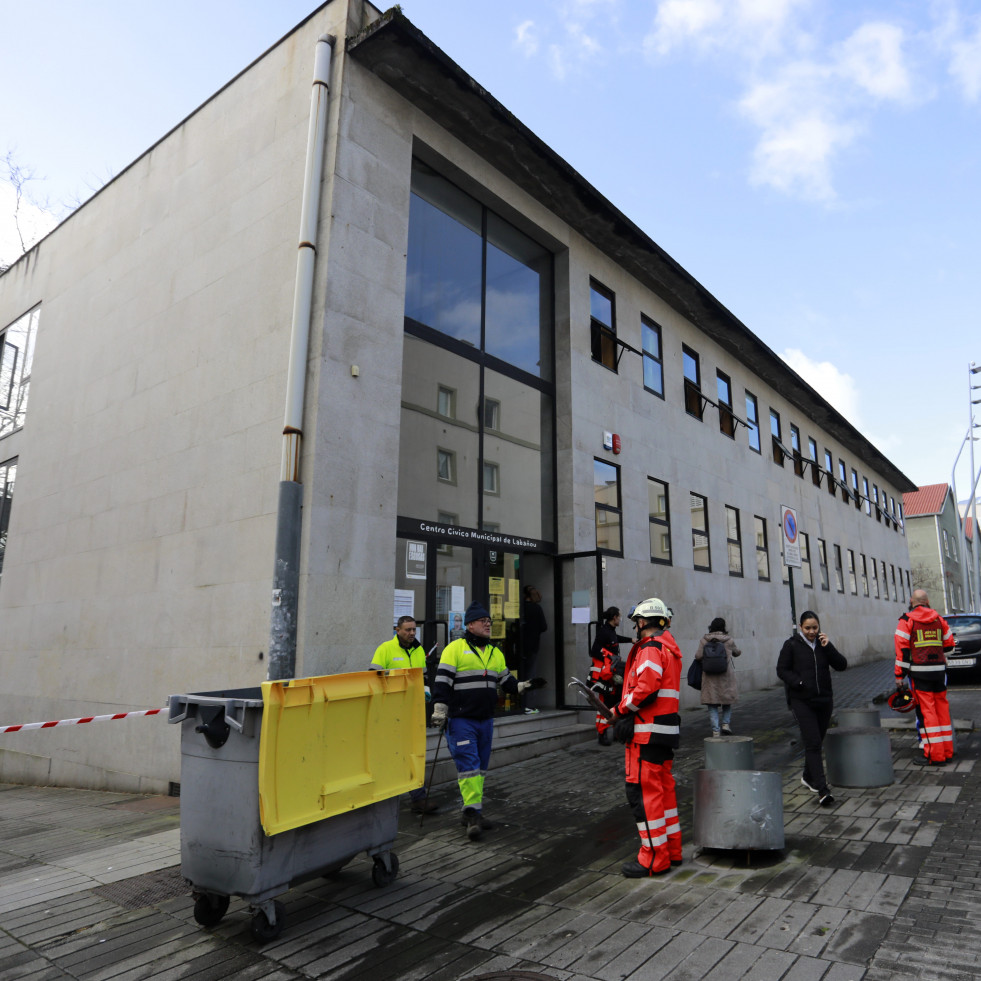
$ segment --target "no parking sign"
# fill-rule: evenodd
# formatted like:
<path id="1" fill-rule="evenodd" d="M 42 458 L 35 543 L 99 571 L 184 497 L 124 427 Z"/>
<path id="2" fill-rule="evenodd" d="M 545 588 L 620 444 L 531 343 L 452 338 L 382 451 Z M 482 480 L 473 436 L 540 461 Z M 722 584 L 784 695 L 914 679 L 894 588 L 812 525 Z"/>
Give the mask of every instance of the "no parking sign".
<path id="1" fill-rule="evenodd" d="M 784 561 L 787 566 L 800 568 L 802 564 L 800 551 L 799 534 L 796 511 L 788 506 L 781 506 L 781 522 L 784 544 Z"/>

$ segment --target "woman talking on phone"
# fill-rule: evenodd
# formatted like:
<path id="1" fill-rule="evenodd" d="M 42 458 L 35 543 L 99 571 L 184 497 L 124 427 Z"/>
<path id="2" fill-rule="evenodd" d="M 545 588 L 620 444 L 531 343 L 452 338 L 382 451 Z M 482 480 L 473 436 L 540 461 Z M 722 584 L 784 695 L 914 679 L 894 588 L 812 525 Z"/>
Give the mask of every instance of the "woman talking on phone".
<path id="1" fill-rule="evenodd" d="M 786 687 L 788 704 L 798 724 L 804 748 L 805 764 L 801 782 L 810 791 L 818 794 L 819 803 L 826 807 L 835 801 L 826 781 L 822 757 L 822 744 L 830 722 L 833 706 L 831 670 L 844 671 L 847 667 L 847 660 L 833 645 L 821 630 L 817 613 L 806 611 L 800 616 L 799 629 L 784 644 L 778 657 L 777 674 Z"/>

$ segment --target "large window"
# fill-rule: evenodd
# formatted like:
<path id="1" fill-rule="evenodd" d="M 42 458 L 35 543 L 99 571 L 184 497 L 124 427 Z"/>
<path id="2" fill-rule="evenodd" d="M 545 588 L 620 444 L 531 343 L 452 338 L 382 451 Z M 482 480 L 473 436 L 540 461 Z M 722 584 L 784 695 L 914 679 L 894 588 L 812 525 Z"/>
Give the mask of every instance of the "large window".
<path id="1" fill-rule="evenodd" d="M 866 515 L 871 516 L 871 502 L 869 494 L 869 484 L 868 479 L 863 477 L 862 482 L 862 493 L 865 500 L 864 507 Z"/>
<path id="2" fill-rule="evenodd" d="M 867 564 L 867 559 L 864 553 L 860 553 L 860 572 L 862 591 L 863 597 L 869 597 L 870 593 Z M 876 598 L 878 598 L 878 585 L 875 560 L 873 558 L 872 563 L 873 577 L 876 583 Z"/>
<path id="3" fill-rule="evenodd" d="M 647 390 L 663 398 L 664 394 L 663 373 L 663 360 L 661 344 L 661 327 L 642 314 L 641 323 L 644 385 Z"/>
<path id="4" fill-rule="evenodd" d="M 726 515 L 728 562 L 730 576 L 743 577 L 743 565 L 741 547 L 740 517 L 738 509 L 727 505 L 725 509 Z"/>
<path id="5" fill-rule="evenodd" d="M 622 555 L 620 475 L 619 467 L 598 459 L 594 459 L 594 497 L 596 548 L 601 551 Z"/>
<path id="6" fill-rule="evenodd" d="M 839 485 L 841 493 L 841 498 L 843 502 L 847 503 L 849 499 L 849 494 L 846 475 L 846 466 L 843 460 L 839 459 L 838 469 L 839 473 Z"/>
<path id="7" fill-rule="evenodd" d="M 0 333 L 0 437 L 23 426 L 28 402 L 35 337 L 40 309 L 36 307 L 16 320 Z"/>
<path id="8" fill-rule="evenodd" d="M 803 477 L 804 471 L 803 457 L 801 451 L 801 441 L 799 428 L 795 425 L 791 424 L 790 429 L 791 449 L 793 454 L 794 470 L 795 474 L 799 477 Z"/>
<path id="9" fill-rule="evenodd" d="M 745 393 L 745 399 L 746 413 L 748 426 L 747 430 L 749 447 L 757 453 L 761 453 L 761 446 L 759 426 L 758 405 L 757 398 L 747 390 Z"/>
<path id="10" fill-rule="evenodd" d="M 854 498 L 854 502 L 856 509 L 861 509 L 861 499 L 859 490 L 858 475 L 856 470 L 852 467 L 851 472 L 851 486 Z"/>
<path id="11" fill-rule="evenodd" d="M 717 393 L 720 431 L 729 437 L 734 439 L 736 426 L 733 409 L 731 386 L 730 378 L 722 372 L 717 370 Z"/>
<path id="12" fill-rule="evenodd" d="M 439 513 L 456 515 L 459 527 L 489 531 L 498 527 L 506 533 L 547 541 L 554 539 L 552 256 L 545 248 L 419 160 L 413 160 L 407 257 L 397 512 L 400 518 L 437 522 Z"/>
<path id="13" fill-rule="evenodd" d="M 756 546 L 757 576 L 759 580 L 769 581 L 770 577 L 766 521 L 761 516 L 754 516 L 754 526 Z"/>
<path id="14" fill-rule="evenodd" d="M 824 457 L 824 467 L 826 475 L 827 485 L 828 491 L 832 496 L 836 495 L 837 484 L 834 476 L 833 467 L 833 461 L 832 454 L 825 448 Z"/>
<path id="15" fill-rule="evenodd" d="M 671 548 L 669 498 L 667 483 L 648 477 L 650 553 L 652 562 L 670 565 L 672 561 Z"/>
<path id="16" fill-rule="evenodd" d="M 615 298 L 613 292 L 595 280 L 590 279 L 590 308 L 591 348 L 593 360 L 616 372 L 618 366 L 615 311 Z"/>
<path id="17" fill-rule="evenodd" d="M 2 574 L 9 521 L 16 474 L 17 462 L 15 458 L 0 465 L 0 574 Z"/>
<path id="18" fill-rule="evenodd" d="M 711 566 L 709 532 L 709 522 L 707 508 L 707 499 L 700 495 L 690 492 L 690 504 L 692 528 L 692 539 L 693 561 L 694 569 L 702 571 L 711 571 Z"/>
<path id="19" fill-rule="evenodd" d="M 841 550 L 839 545 L 833 544 L 834 563 L 835 571 L 835 579 L 836 591 L 840 593 L 844 593 L 844 585 Z"/>
<path id="20" fill-rule="evenodd" d="M 685 407 L 687 413 L 701 420 L 703 413 L 703 401 L 701 393 L 699 354 L 684 345 L 682 351 L 683 357 L 684 387 Z"/>
<path id="21" fill-rule="evenodd" d="M 874 598 L 880 599 L 880 591 L 878 571 L 878 567 L 874 557 L 871 561 L 872 585 Z M 884 577 L 883 584 L 885 594 L 884 598 L 888 601 L 888 581 Z M 863 557 L 863 567 L 864 565 L 864 555 Z"/>

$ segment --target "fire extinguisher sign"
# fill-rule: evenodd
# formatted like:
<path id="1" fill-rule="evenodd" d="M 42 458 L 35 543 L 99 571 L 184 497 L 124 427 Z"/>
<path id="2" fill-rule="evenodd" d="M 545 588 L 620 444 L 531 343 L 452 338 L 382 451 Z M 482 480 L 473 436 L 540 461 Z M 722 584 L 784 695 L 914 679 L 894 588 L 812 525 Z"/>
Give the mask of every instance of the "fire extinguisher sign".
<path id="1" fill-rule="evenodd" d="M 801 560 L 798 524 L 796 510 L 786 506 L 781 506 L 781 523 L 783 538 L 785 564 L 789 567 L 801 568 Z"/>

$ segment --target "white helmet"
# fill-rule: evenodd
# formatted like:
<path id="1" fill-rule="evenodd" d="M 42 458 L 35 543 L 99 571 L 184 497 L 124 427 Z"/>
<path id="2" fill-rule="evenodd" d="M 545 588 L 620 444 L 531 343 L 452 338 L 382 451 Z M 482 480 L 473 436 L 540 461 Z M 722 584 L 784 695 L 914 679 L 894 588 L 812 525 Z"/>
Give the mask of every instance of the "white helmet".
<path id="1" fill-rule="evenodd" d="M 667 607 L 661 599 L 655 597 L 646 599 L 637 604 L 631 612 L 629 618 L 635 621 L 637 618 L 650 619 L 662 618 L 666 620 L 669 618 L 670 614 Z"/>

